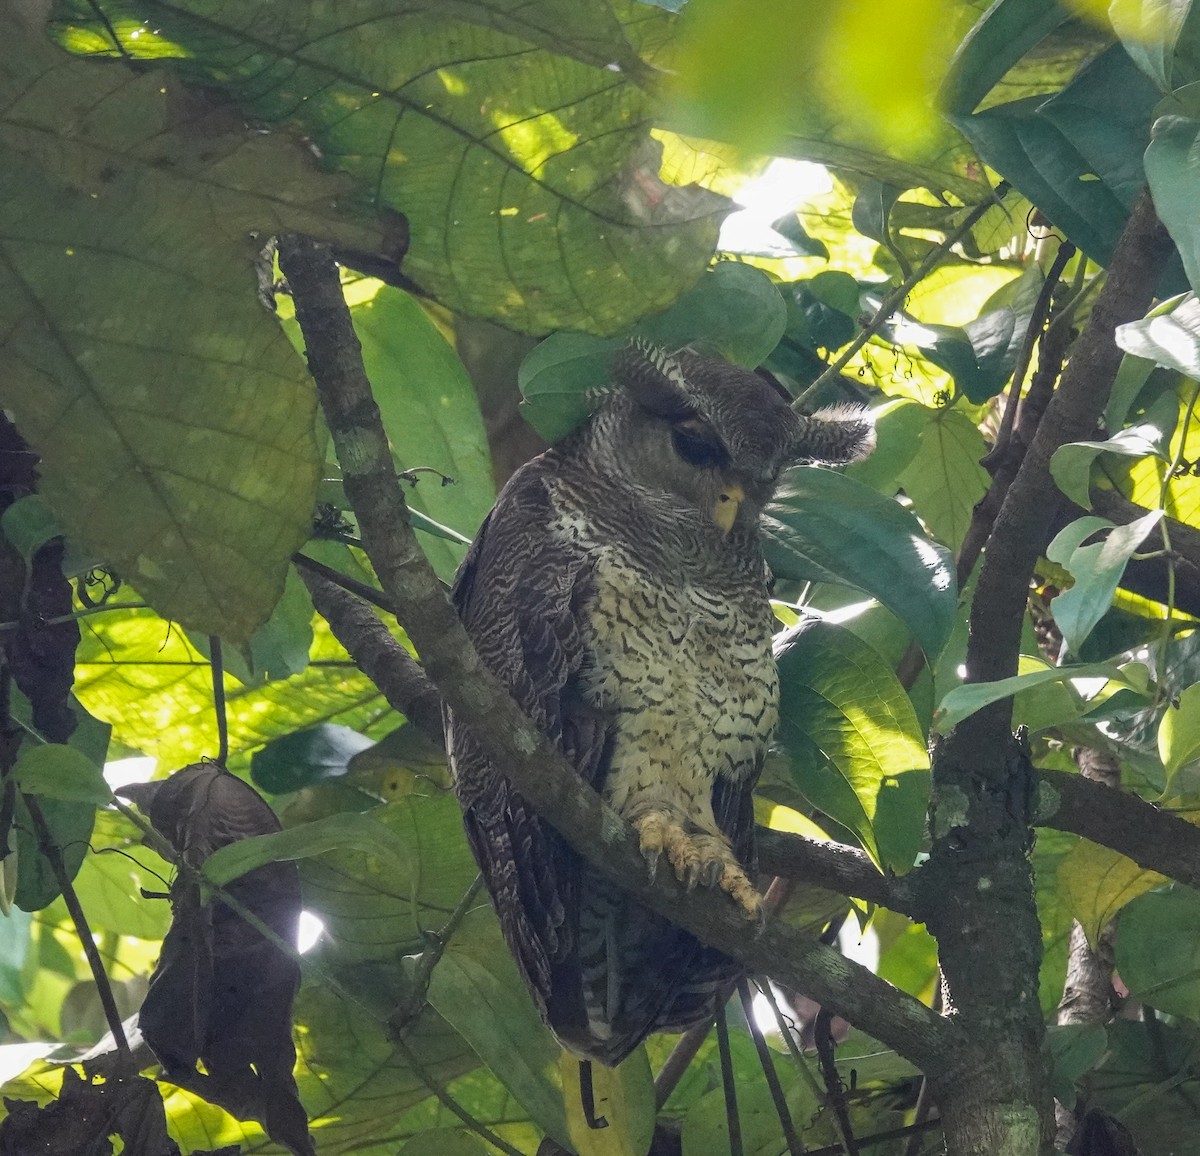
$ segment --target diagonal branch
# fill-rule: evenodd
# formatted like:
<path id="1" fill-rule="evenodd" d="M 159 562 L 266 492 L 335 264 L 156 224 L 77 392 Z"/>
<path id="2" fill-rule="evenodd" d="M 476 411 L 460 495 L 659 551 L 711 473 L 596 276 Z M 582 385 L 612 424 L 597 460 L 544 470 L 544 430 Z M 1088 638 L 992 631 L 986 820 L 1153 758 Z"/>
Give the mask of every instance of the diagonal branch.
<path id="1" fill-rule="evenodd" d="M 441 698 L 422 668 L 363 601 L 356 589 L 341 584 L 345 577 L 301 554 L 293 557 L 315 605 L 356 664 L 378 687 L 392 708 L 405 715 L 434 744 L 442 745 Z M 917 900 L 909 883 L 883 875 L 860 849 L 841 844 L 821 841 L 760 826 L 756 829 L 759 866 L 765 873 L 798 880 L 838 893 L 856 897 L 901 913 L 914 915 Z M 371 592 L 376 603 L 387 603 L 377 592 Z"/>
<path id="2" fill-rule="evenodd" d="M 686 891 L 665 873 L 650 882 L 632 831 L 586 786 L 562 756 L 521 711 L 504 687 L 483 665 L 415 539 L 334 264 L 327 248 L 304 237 L 290 236 L 280 240 L 280 263 L 292 290 L 312 372 L 343 471 L 345 491 L 357 515 L 365 547 L 382 586 L 445 701 L 472 731 L 491 759 L 518 786 L 522 794 L 592 866 L 613 878 L 646 904 L 755 971 L 769 973 L 807 993 L 925 1069 L 942 1072 L 954 1066 L 963 1039 L 957 1026 L 830 948 L 775 921 L 752 936 L 744 919 L 719 895 Z"/>

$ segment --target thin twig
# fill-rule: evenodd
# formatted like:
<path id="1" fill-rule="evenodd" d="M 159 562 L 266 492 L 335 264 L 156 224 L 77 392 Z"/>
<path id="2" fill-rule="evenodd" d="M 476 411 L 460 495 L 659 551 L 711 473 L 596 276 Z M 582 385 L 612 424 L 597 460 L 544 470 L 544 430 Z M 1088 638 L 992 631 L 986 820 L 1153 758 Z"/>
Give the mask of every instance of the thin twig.
<path id="1" fill-rule="evenodd" d="M 832 1105 L 842 1139 L 842 1149 L 847 1156 L 858 1156 L 858 1148 L 854 1135 L 844 1088 L 835 1060 L 835 1045 L 831 1028 L 833 1013 L 822 1006 L 816 1017 L 814 1028 L 814 1040 L 829 1100 Z"/>
<path id="2" fill-rule="evenodd" d="M 211 678 L 218 737 L 218 752 L 215 760 L 223 769 L 227 764 L 229 752 L 229 739 L 224 680 L 223 656 L 221 638 L 216 635 L 209 635 Z"/>
<path id="3" fill-rule="evenodd" d="M 1014 368 L 1000 428 L 992 448 L 981 463 L 987 468 L 990 462 L 998 461 L 1008 448 L 1024 383 L 1034 346 L 1044 329 L 1051 305 L 1054 291 L 1067 263 L 1077 250 L 1072 243 L 1063 241 L 1060 245 L 1042 285 L 1030 316 Z"/>
<path id="4" fill-rule="evenodd" d="M 748 981 L 743 977 L 738 984 L 738 991 L 745 1016 L 784 1135 L 790 1156 L 803 1156 L 807 1151 L 796 1131 L 770 1052 L 761 1029 L 755 1020 L 752 995 Z"/>
<path id="5" fill-rule="evenodd" d="M 393 607 L 381 590 L 351 577 L 300 552 L 295 552 L 290 559 L 298 568 L 316 574 L 344 590 L 388 613 L 394 613 Z"/>
<path id="6" fill-rule="evenodd" d="M 903 303 L 913 288 L 931 272 L 950 251 L 1007 192 L 1008 184 L 1002 181 L 996 188 L 994 199 L 982 202 L 969 212 L 959 227 L 928 253 L 920 265 L 894 289 L 885 296 L 874 316 L 837 359 L 824 370 L 793 402 L 793 408 L 799 408 L 829 382 L 836 378 L 860 349 L 880 330 Z"/>
<path id="7" fill-rule="evenodd" d="M 61 852 L 38 801 L 34 796 L 23 792 L 22 797 L 36 830 L 40 850 L 50 865 L 73 923 L 94 979 L 107 1024 L 122 1060 L 132 1063 L 132 1055 L 115 1000 L 112 988 L 99 951 L 65 865 Z"/>
<path id="8" fill-rule="evenodd" d="M 729 1156 L 744 1156 L 732 1060 L 729 1040 L 726 1004 L 722 1004 L 718 1009 L 716 1017 L 716 1026 L 729 1141 Z"/>
<path id="9" fill-rule="evenodd" d="M 662 1108 L 697 1054 L 712 1029 L 713 1020 L 706 1020 L 686 1031 L 676 1044 L 660 1069 L 654 1081 L 656 1108 Z M 763 905 L 765 913 L 772 914 L 782 906 L 790 895 L 794 885 L 793 881 L 776 876 L 764 894 Z M 736 979 L 721 990 L 717 996 L 717 1006 L 723 1006 L 733 994 L 737 983 Z"/>
<path id="10" fill-rule="evenodd" d="M 150 609 L 149 604 L 144 602 L 134 602 L 122 604 L 105 604 L 87 608 L 65 614 L 38 620 L 37 625 L 41 627 L 48 627 L 60 625 L 98 614 L 113 611 L 141 609 Z M 7 621 L 0 624 L 0 632 L 6 632 L 16 630 L 29 624 L 21 621 Z"/>
<path id="11" fill-rule="evenodd" d="M 907 1136 L 915 1136 L 939 1126 L 941 1122 L 939 1117 L 934 1117 L 913 1124 L 884 1131 L 859 1138 L 857 1144 L 860 1149 Z M 841 1143 L 810 1151 L 807 1156 L 841 1156 L 843 1149 Z"/>
<path id="12" fill-rule="evenodd" d="M 797 1026 L 780 1008 L 769 979 L 762 977 L 758 982 L 757 986 L 766 999 L 775 1017 L 781 1035 L 795 1065 L 817 1101 L 820 1101 L 824 1091 L 813 1074 L 797 1043 L 798 1031 Z"/>

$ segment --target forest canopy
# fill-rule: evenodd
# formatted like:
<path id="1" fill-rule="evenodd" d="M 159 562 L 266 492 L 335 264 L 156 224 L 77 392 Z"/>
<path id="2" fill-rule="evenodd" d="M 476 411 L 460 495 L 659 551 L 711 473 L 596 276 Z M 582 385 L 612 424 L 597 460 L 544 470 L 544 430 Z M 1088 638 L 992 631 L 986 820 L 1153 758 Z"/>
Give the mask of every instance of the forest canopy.
<path id="1" fill-rule="evenodd" d="M 1200 906 L 1200 468 L 1199 14 L 1188 0 L 913 0 L 903 5 L 732 0 L 463 1 L 23 0 L 0 18 L 0 443 L 0 1074 L 6 1082 L 0 1152 L 646 1155 L 743 1152 L 1166 1153 L 1187 1150 L 1197 1129 Z M 762 522 L 776 614 L 782 721 L 754 803 L 767 928 L 751 935 L 725 897 L 646 878 L 635 849 L 560 755 L 483 677 L 443 592 L 512 470 L 585 420 L 620 348 L 638 337 L 672 350 L 692 343 L 770 379 L 803 411 L 845 401 L 870 407 L 879 444 L 863 463 L 789 470 Z M 576 1064 L 540 1023 L 477 883 L 441 741 L 442 703 L 473 723 L 499 765 L 571 845 L 650 905 L 737 960 L 746 976 L 711 1031 L 654 1037 L 586 1093 Z M 228 992 L 253 975 L 244 1017 Z"/>

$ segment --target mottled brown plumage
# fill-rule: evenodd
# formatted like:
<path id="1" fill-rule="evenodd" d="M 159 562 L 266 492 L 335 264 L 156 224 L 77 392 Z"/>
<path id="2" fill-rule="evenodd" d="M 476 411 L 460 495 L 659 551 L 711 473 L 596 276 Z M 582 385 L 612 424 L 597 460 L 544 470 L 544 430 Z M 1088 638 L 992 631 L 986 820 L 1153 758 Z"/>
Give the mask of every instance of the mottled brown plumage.
<path id="1" fill-rule="evenodd" d="M 849 461 L 869 450 L 873 432 L 859 410 L 799 417 L 767 382 L 742 369 L 686 351 L 673 355 L 640 343 L 617 358 L 614 388 L 585 426 L 513 475 L 479 534 L 455 582 L 454 600 L 481 657 L 579 772 L 635 830 L 652 871 L 663 858 L 682 881 L 720 887 L 753 919 L 762 902 L 745 870 L 753 861 L 752 790 L 776 721 L 778 688 L 771 648 L 773 622 L 758 535 L 758 518 L 783 468 L 802 460 Z M 654 1030 L 681 1030 L 713 1013 L 715 989 L 734 973 L 731 961 L 635 901 L 589 867 L 535 814 L 452 718 L 448 738 L 466 829 L 514 956 L 544 1018 L 564 1044 L 582 1056 L 615 1065 Z"/>

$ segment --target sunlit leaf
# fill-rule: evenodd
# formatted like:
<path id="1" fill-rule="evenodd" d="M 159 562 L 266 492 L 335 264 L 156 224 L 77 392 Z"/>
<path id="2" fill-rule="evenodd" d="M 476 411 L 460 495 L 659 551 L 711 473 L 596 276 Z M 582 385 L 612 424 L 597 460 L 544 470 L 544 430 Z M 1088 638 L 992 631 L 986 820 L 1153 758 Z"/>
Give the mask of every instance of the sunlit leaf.
<path id="1" fill-rule="evenodd" d="M 1162 510 L 1153 510 L 1130 524 L 1118 527 L 1106 519 L 1091 517 L 1080 518 L 1059 532 L 1046 550 L 1046 558 L 1065 567 L 1075 579 L 1074 586 L 1053 598 L 1050 605 L 1051 612 L 1069 648 L 1076 653 L 1092 629 L 1108 609 L 1129 559 L 1161 519 Z M 1103 542 L 1083 545 L 1086 540 L 1105 530 L 1109 531 Z"/>
<path id="2" fill-rule="evenodd" d="M 1064 888 L 1074 914 L 1082 926 L 1091 945 L 1095 947 L 1100 933 L 1117 912 L 1138 896 L 1168 881 L 1158 872 L 1144 870 L 1127 857 L 1087 840 L 1081 840 L 1061 862 L 1058 869 L 1060 885 Z"/>
<path id="3" fill-rule="evenodd" d="M 926 782 L 918 773 L 929 768 L 924 740 L 910 701 L 891 669 L 874 650 L 842 628 L 818 621 L 808 621 L 780 636 L 775 647 L 781 682 L 781 716 L 778 739 L 796 784 L 813 805 L 854 832 L 872 856 L 900 873 L 909 869 L 923 836 Z"/>
<path id="4" fill-rule="evenodd" d="M 1166 402 L 1165 406 L 1157 405 L 1144 422 L 1119 431 L 1106 441 L 1082 441 L 1060 446 L 1051 458 L 1050 469 L 1056 483 L 1073 502 L 1086 509 L 1091 507 L 1090 482 L 1092 464 L 1101 453 L 1111 453 L 1126 457 L 1155 457 L 1164 461 L 1169 460 L 1166 446 L 1179 414 L 1174 397 L 1159 399 Z"/>
<path id="5" fill-rule="evenodd" d="M 953 551 L 960 546 L 968 528 L 974 507 L 987 489 L 989 477 L 979 463 L 988 448 L 979 431 L 964 414 L 952 408 L 937 411 L 920 436 L 919 448 L 912 462 L 899 478 L 900 484 L 913 504 L 915 511 L 930 528 L 938 540 Z"/>
<path id="6" fill-rule="evenodd" d="M 1144 320 L 1127 323 L 1116 328 L 1116 341 L 1119 347 L 1128 353 L 1176 370 L 1195 380 L 1200 380 L 1200 300 L 1193 294 L 1188 294 L 1163 303 Z"/>
<path id="7" fill-rule="evenodd" d="M 1180 693 L 1177 703 L 1169 703 L 1163 713 L 1158 730 L 1158 753 L 1167 771 L 1167 785 L 1182 766 L 1200 754 L 1200 684 L 1192 684 Z"/>
<path id="8" fill-rule="evenodd" d="M 191 102 L 163 76 L 73 60 L 8 18 L 2 35 L 10 47 L 0 79 L 0 141 L 5 273 L 0 276 L 0 312 L 23 321 L 7 329 L 0 350 L 0 397 L 40 455 L 41 492 L 59 525 L 87 551 L 117 567 L 165 614 L 203 631 L 242 640 L 265 619 L 283 587 L 287 558 L 308 533 L 316 476 L 312 383 L 270 316 L 257 304 L 251 229 L 320 228 L 321 217 L 303 202 L 333 195 L 338 185 L 306 169 L 302 155 L 278 138 L 250 136 L 202 99 Z M 255 173 L 274 168 L 276 184 L 258 188 Z M 367 239 L 369 229 L 343 233 Z"/>
<path id="9" fill-rule="evenodd" d="M 398 214 L 387 256 L 393 263 L 402 253 L 405 276 L 455 312 L 488 316 L 534 333 L 562 327 L 609 333 L 670 302 L 705 268 L 728 203 L 701 188 L 666 185 L 659 178 L 661 147 L 648 134 L 650 69 L 639 53 L 641 36 L 656 44 L 670 15 L 645 8 L 642 19 L 623 26 L 608 5 L 522 4 L 483 0 L 456 5 L 453 14 L 373 0 L 364 7 L 307 3 L 282 11 L 268 0 L 253 0 L 216 10 L 201 0 L 161 8 L 109 0 L 99 10 L 84 1 L 70 6 L 76 18 L 63 32 L 66 42 L 111 46 L 110 27 L 119 29 L 121 51 L 136 57 L 160 57 L 169 45 L 172 66 L 204 85 L 216 87 L 257 123 L 292 132 L 312 143 L 324 165 L 352 176 L 354 193 L 338 202 L 347 217 Z"/>

